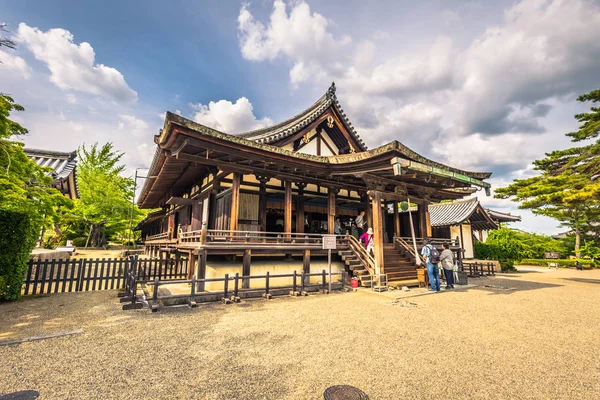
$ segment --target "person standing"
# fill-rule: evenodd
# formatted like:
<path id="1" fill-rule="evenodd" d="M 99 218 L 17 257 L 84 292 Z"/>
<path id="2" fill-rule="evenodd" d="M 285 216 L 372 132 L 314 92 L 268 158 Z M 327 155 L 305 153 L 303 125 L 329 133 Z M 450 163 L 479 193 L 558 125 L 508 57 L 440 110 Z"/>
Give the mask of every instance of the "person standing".
<path id="1" fill-rule="evenodd" d="M 342 229 L 340 219 L 338 216 L 335 220 L 334 225 L 334 234 L 339 235 L 343 234 L 342 233 Z"/>
<path id="2" fill-rule="evenodd" d="M 453 273 L 454 265 L 454 259 L 453 254 L 449 247 L 448 243 L 443 243 L 442 246 L 443 250 L 440 255 L 440 261 L 445 274 L 446 285 L 445 289 L 454 289 L 454 271 Z"/>
<path id="3" fill-rule="evenodd" d="M 373 238 L 374 238 L 373 230 L 372 228 L 368 228 L 367 232 L 363 233 L 360 237 L 359 241 L 362 242 L 364 241 L 364 244 L 368 253 L 372 255 L 374 255 L 374 242 Z"/>
<path id="4" fill-rule="evenodd" d="M 361 238 L 364 233 L 364 228 L 366 224 L 365 217 L 365 211 L 361 211 L 359 215 L 356 217 L 355 222 L 357 227 L 359 238 L 360 236 Z"/>
<path id="5" fill-rule="evenodd" d="M 438 266 L 440 255 L 436 248 L 432 245 L 430 240 L 428 238 L 425 245 L 420 253 L 425 257 L 427 269 L 430 285 L 429 291 L 435 292 L 439 292 L 440 290 L 439 268 Z"/>

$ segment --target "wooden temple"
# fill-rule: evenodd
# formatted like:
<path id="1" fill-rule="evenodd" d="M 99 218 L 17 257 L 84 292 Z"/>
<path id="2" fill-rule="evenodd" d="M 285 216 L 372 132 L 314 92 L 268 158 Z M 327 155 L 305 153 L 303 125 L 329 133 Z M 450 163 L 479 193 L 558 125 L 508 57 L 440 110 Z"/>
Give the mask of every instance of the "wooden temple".
<path id="1" fill-rule="evenodd" d="M 62 152 L 47 150 L 33 149 L 25 148 L 24 151 L 27 156 L 42 167 L 50 168 L 49 174 L 53 179 L 51 186 L 56 188 L 65 196 L 71 199 L 79 198 L 76 176 L 77 164 L 77 152 Z"/>
<path id="2" fill-rule="evenodd" d="M 156 256 L 161 252 L 181 254 L 191 258 L 196 278 L 205 278 L 207 257 L 241 258 L 244 275 L 250 275 L 250 258 L 255 255 L 266 255 L 283 258 L 301 256 L 305 270 L 310 268 L 310 255 L 326 254 L 321 249 L 321 234 L 334 234 L 335 220 L 339 218 L 343 234 L 338 236 L 340 254 L 350 269 L 367 275 L 390 274 L 400 279 L 415 275 L 415 250 L 401 237 L 411 236 L 409 217 L 399 212 L 399 202 L 406 201 L 419 206 L 411 216 L 415 234 L 420 238 L 433 236 L 428 206 L 439 201 L 460 199 L 473 193 L 478 186 L 488 192 L 490 185 L 484 181 L 491 173 L 463 171 L 425 158 L 397 141 L 369 150 L 352 126 L 341 107 L 332 84 L 325 94 L 302 113 L 270 127 L 236 135 L 221 132 L 169 112 L 159 135 L 155 136 L 156 152 L 138 201 L 140 208 L 159 210 L 149 214 L 139 225 L 147 251 Z M 374 229 L 375 245 L 373 257 L 367 253 L 352 234 L 352 222 L 361 211 L 366 211 L 367 225 Z"/>

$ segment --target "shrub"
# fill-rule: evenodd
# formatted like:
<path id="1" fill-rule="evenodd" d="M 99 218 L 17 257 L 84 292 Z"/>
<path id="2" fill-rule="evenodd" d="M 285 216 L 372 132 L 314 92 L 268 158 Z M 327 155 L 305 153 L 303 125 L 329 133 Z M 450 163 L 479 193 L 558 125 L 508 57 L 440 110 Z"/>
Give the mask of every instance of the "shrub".
<path id="1" fill-rule="evenodd" d="M 73 239 L 73 246 L 78 247 L 85 247 L 87 241 L 87 237 L 77 237 Z"/>
<path id="2" fill-rule="evenodd" d="M 20 295 L 24 277 L 27 271 L 30 254 L 40 233 L 41 223 L 27 213 L 19 211 L 0 210 L 0 249 L 0 300 L 16 300 Z"/>
<path id="3" fill-rule="evenodd" d="M 516 268 L 514 268 L 514 262 L 511 260 L 502 260 L 504 261 L 500 261 L 500 265 L 502 273 L 503 272 L 515 272 L 516 270 Z"/>
<path id="4" fill-rule="evenodd" d="M 551 263 L 555 264 L 559 267 L 574 267 L 577 261 L 581 262 L 583 267 L 593 268 L 597 265 L 595 261 L 588 259 L 578 259 L 580 260 L 570 259 L 567 260 L 563 259 L 524 259 L 519 262 L 519 264 L 524 265 L 547 266 Z"/>
<path id="5" fill-rule="evenodd" d="M 490 259 L 492 256 L 491 252 L 492 252 L 491 246 L 485 243 L 477 241 L 474 241 L 474 252 L 475 258 L 483 260 Z"/>

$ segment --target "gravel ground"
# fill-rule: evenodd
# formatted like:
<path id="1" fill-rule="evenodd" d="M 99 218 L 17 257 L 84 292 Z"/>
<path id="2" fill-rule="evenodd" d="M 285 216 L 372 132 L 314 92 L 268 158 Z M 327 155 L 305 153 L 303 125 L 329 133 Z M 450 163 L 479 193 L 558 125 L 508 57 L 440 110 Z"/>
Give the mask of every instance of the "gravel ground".
<path id="1" fill-rule="evenodd" d="M 118 398 L 127 399 L 322 399 L 322 393 L 330 385 L 349 384 L 364 390 L 373 399 L 435 399 L 439 398 L 482 399 L 600 399 L 600 361 L 598 297 L 600 286 L 600 271 L 553 270 L 545 273 L 529 272 L 472 280 L 476 287 L 398 300 L 376 294 L 360 292 L 248 301 L 233 305 L 209 304 L 190 310 L 186 308 L 172 309 L 153 314 L 147 310 L 121 311 L 115 292 L 70 293 L 27 298 L 15 303 L 0 304 L 0 340 L 82 328 L 85 333 L 67 337 L 0 347 L 0 394 L 23 389 L 39 389 L 42 399 Z"/>

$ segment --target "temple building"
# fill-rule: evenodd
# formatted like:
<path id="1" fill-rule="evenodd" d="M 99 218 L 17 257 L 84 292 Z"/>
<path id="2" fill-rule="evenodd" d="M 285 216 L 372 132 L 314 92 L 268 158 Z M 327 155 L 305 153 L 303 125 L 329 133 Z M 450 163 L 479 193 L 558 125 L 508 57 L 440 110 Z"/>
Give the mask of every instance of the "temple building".
<path id="1" fill-rule="evenodd" d="M 407 279 L 415 275 L 415 249 L 400 238 L 415 234 L 419 239 L 433 235 L 429 204 L 447 200 L 457 200 L 483 189 L 489 194 L 490 185 L 485 181 L 492 173 L 463 171 L 423 157 L 397 141 L 369 150 L 350 123 L 339 103 L 334 83 L 325 94 L 304 111 L 289 119 L 270 127 L 236 135 L 221 132 L 168 112 L 161 133 L 154 138 L 157 148 L 138 201 L 140 208 L 156 209 L 138 225 L 149 253 L 166 257 L 174 253 L 190 258 L 196 278 L 207 278 L 207 265 L 216 265 L 220 259 L 238 263 L 242 275 L 250 275 L 250 257 L 267 256 L 291 260 L 301 258 L 301 269 L 310 270 L 311 259 L 327 253 L 321 248 L 321 234 L 334 234 L 337 217 L 343 232 L 338 237 L 338 251 L 347 268 L 359 275 L 387 274 L 390 279 Z M 362 210 L 366 213 L 367 226 L 374 229 L 374 252 L 370 256 L 352 234 L 352 222 Z M 399 211 L 399 201 L 418 205 L 410 220 Z M 227 271 L 215 267 L 211 276 Z M 392 218 L 387 218 L 387 209 L 392 210 Z"/>
<path id="2" fill-rule="evenodd" d="M 53 178 L 53 182 L 51 186 L 56 188 L 67 197 L 71 199 L 79 198 L 79 194 L 76 179 L 77 151 L 69 152 L 61 152 L 46 150 L 32 149 L 24 148 L 25 154 L 40 166 L 51 168 L 50 174 Z"/>

